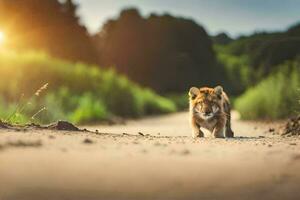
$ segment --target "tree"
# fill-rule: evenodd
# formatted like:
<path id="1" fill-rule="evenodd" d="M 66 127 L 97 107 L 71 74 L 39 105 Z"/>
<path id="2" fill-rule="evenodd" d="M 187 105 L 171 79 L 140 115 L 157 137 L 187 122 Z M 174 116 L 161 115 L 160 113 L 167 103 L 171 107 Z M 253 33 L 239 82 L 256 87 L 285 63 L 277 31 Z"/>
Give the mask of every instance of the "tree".
<path id="1" fill-rule="evenodd" d="M 222 32 L 223 33 L 220 33 L 212 37 L 212 39 L 214 43 L 215 44 L 226 45 L 233 41 L 233 39 L 229 37 L 226 33 Z"/>
<path id="2" fill-rule="evenodd" d="M 79 21 L 76 12 L 77 6 L 70 0 L 64 2 L 60 2 L 56 0 L 0 0 L 0 26 L 5 28 L 10 41 L 9 47 L 20 50 L 36 49 L 45 51 L 54 56 L 72 60 L 75 61 L 82 61 L 92 63 L 98 63 L 98 59 L 95 48 L 85 27 L 79 24 Z"/>
<path id="3" fill-rule="evenodd" d="M 137 82 L 161 92 L 179 92 L 186 91 L 191 86 L 216 85 L 218 80 L 222 80 L 221 70 L 217 66 L 214 52 L 212 48 L 212 43 L 210 38 L 204 29 L 192 20 L 188 19 L 174 17 L 167 14 L 160 16 L 153 14 L 146 18 L 141 16 L 137 9 L 131 8 L 122 11 L 118 19 L 107 21 L 103 28 L 94 38 L 97 44 L 98 52 L 101 52 L 101 59 L 104 65 L 108 66 L 112 66 L 118 71 L 127 75 L 132 79 Z"/>

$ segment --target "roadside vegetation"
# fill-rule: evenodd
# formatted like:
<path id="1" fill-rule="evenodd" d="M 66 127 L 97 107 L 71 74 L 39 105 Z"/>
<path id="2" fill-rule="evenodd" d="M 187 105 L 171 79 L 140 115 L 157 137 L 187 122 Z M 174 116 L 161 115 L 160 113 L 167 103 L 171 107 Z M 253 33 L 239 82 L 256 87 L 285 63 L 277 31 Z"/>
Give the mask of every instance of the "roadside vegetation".
<path id="1" fill-rule="evenodd" d="M 265 32 L 257 33 L 247 36 L 243 36 L 234 40 L 223 34 L 219 36 L 215 36 L 215 40 L 214 49 L 216 53 L 218 62 L 225 70 L 230 83 L 229 92 L 231 96 L 235 96 L 234 107 L 240 112 L 243 119 L 275 119 L 284 118 L 295 115 L 300 110 L 298 101 L 299 97 L 300 81 L 300 24 L 296 24 L 285 31 L 270 33 Z"/>
<path id="2" fill-rule="evenodd" d="M 275 119 L 284 118 L 288 117 L 292 115 L 296 115 L 300 108 L 299 100 L 300 98 L 300 90 L 299 92 L 300 84 L 300 62 L 288 62 L 279 67 L 279 70 L 270 75 L 265 79 L 253 87 L 249 88 L 245 93 L 235 100 L 235 108 L 240 112 L 242 119 Z"/>
<path id="3" fill-rule="evenodd" d="M 56 120 L 68 120 L 74 123 L 85 123 L 103 120 L 109 120 L 112 116 L 131 117 L 138 117 L 151 114 L 166 113 L 176 111 L 176 105 L 170 100 L 158 95 L 150 89 L 141 87 L 129 80 L 124 76 L 118 74 L 112 69 L 101 70 L 96 66 L 90 66 L 80 63 L 73 63 L 53 58 L 45 54 L 36 52 L 18 53 L 10 51 L 1 51 L 0 56 L 0 113 L 1 119 L 15 123 L 21 123 L 36 122 L 47 123 Z M 38 94 L 39 89 L 43 89 Z"/>

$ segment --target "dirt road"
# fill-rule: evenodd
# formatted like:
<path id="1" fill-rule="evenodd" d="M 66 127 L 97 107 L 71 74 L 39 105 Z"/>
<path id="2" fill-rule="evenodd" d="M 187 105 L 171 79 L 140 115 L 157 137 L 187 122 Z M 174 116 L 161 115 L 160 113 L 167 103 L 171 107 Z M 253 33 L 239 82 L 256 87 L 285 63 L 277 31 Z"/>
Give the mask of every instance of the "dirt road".
<path id="1" fill-rule="evenodd" d="M 214 139 L 209 137 L 193 140 L 190 136 L 190 131 L 186 112 L 166 116 L 149 118 L 137 121 L 130 121 L 125 125 L 88 127 L 89 129 L 98 130 L 99 134 L 91 133 L 37 131 L 16 132 L 12 131 L 0 130 L 0 200 L 94 200 L 103 199 L 107 200 L 136 199 L 149 200 L 157 199 L 166 200 L 181 199 L 185 200 L 194 199 L 265 199 L 300 199 L 300 137 L 280 137 L 267 130 L 276 127 L 280 124 L 249 122 L 241 122 L 234 113 L 233 128 L 237 137 L 230 139 Z"/>

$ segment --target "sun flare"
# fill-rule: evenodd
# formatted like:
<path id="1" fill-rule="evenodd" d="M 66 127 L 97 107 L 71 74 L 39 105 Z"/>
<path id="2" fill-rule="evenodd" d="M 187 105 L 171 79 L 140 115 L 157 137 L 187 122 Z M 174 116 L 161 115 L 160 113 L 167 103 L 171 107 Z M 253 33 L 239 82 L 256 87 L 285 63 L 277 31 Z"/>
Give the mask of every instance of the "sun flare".
<path id="1" fill-rule="evenodd" d="M 1 30 L 0 32 L 0 45 L 4 43 L 5 39 L 5 35 Z"/>

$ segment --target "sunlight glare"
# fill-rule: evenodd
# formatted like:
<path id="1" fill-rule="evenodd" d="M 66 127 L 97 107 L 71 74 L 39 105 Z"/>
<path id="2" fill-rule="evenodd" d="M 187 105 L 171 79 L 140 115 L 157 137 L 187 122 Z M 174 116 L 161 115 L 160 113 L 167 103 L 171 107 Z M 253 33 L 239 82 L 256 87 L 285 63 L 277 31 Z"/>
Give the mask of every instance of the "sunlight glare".
<path id="1" fill-rule="evenodd" d="M 1 46 L 4 42 L 5 38 L 5 34 L 1 31 L 0 32 L 0 44 Z"/>

